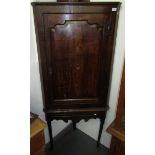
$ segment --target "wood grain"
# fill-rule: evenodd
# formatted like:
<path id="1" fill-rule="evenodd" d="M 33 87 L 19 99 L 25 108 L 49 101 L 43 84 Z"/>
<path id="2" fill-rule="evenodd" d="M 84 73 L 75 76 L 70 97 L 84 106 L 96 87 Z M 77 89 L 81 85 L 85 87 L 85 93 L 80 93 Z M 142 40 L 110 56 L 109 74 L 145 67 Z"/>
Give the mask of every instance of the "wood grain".
<path id="1" fill-rule="evenodd" d="M 35 119 L 31 124 L 30 129 L 30 138 L 31 138 L 41 131 L 45 128 L 46 128 L 47 125 L 45 125 L 47 124 L 40 119 L 39 118 Z"/>
<path id="2" fill-rule="evenodd" d="M 33 120 L 30 125 L 30 154 L 33 155 L 44 155 L 45 153 L 45 147 L 44 149 L 45 145 L 44 130 L 45 126 L 46 128 L 46 123 L 40 119 L 38 118 L 37 118 Z"/>
<path id="3" fill-rule="evenodd" d="M 41 131 L 32 137 L 30 143 L 30 155 L 45 155 L 45 144 L 44 135 L 44 131 L 43 130 Z"/>

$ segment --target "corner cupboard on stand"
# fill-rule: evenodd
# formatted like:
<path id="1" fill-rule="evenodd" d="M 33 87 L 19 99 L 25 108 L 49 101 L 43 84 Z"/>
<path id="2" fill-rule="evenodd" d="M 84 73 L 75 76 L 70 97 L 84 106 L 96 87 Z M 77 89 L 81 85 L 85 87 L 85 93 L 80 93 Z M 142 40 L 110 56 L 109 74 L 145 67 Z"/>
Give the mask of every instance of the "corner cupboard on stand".
<path id="1" fill-rule="evenodd" d="M 117 28 L 117 24 L 120 5 L 120 2 L 77 2 L 34 2 L 32 3 L 34 14 L 35 25 L 37 42 L 39 63 L 41 81 L 44 106 L 44 110 L 49 131 L 51 147 L 53 147 L 53 142 L 51 120 L 63 120 L 65 121 L 72 120 L 74 129 L 76 127 L 76 123 L 83 119 L 87 121 L 92 118 L 100 118 L 100 127 L 98 137 L 97 145 L 99 145 L 102 131 L 108 107 L 108 97 L 111 75 L 115 45 L 115 41 Z"/>

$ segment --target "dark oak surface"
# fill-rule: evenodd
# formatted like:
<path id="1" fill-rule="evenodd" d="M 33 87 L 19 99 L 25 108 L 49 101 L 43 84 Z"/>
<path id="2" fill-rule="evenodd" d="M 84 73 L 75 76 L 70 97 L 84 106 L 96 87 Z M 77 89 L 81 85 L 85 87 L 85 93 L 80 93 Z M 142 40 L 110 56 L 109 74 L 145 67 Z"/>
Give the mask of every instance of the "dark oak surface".
<path id="1" fill-rule="evenodd" d="M 108 108 L 107 104 L 112 64 L 114 53 L 114 49 L 116 33 L 117 21 L 120 3 L 100 2 L 95 2 L 91 3 L 85 2 L 77 2 L 79 3 L 67 2 L 51 3 L 45 2 L 40 3 L 32 2 L 34 13 L 35 23 L 39 58 L 44 104 L 44 109 L 48 123 L 50 132 L 51 132 L 50 121 L 54 119 L 62 119 L 66 121 L 70 119 L 74 122 L 78 122 L 82 119 L 101 118 L 101 127 L 103 127 L 106 112 Z M 102 129 L 100 127 L 99 140 L 100 138 Z M 52 133 L 50 133 L 50 137 L 52 138 Z"/>

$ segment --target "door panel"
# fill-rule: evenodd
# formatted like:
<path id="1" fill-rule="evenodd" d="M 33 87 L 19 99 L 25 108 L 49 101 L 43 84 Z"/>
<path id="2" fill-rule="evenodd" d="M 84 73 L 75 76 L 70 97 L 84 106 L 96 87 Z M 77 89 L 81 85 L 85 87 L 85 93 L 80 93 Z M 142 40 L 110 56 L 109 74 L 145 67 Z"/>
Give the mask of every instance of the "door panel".
<path id="1" fill-rule="evenodd" d="M 58 14 L 56 16 L 51 14 L 45 14 L 44 17 L 45 39 L 46 43 L 47 60 L 47 64 L 49 72 L 48 76 L 49 80 L 49 84 L 51 95 L 52 100 L 75 99 L 81 100 L 90 98 L 97 101 L 99 97 L 100 84 L 102 84 L 102 80 L 100 77 L 103 72 L 105 67 L 103 63 L 104 59 L 103 54 L 106 47 L 104 43 L 104 39 L 106 30 L 106 26 L 108 21 L 108 16 L 100 14 L 98 15 L 77 14 L 73 15 L 67 14 L 62 15 Z M 101 88 L 104 89 L 104 87 Z"/>
<path id="2" fill-rule="evenodd" d="M 116 8 L 119 4 L 111 3 L 92 3 L 68 4 L 49 3 L 34 6 L 35 21 L 38 41 L 39 46 L 38 50 L 40 66 L 42 85 L 45 104 L 45 108 L 57 107 L 63 105 L 67 107 L 76 105 L 81 107 L 84 106 L 105 106 L 107 103 L 107 99 L 110 77 L 115 36 L 115 25 L 117 12 L 112 12 L 112 7 Z"/>

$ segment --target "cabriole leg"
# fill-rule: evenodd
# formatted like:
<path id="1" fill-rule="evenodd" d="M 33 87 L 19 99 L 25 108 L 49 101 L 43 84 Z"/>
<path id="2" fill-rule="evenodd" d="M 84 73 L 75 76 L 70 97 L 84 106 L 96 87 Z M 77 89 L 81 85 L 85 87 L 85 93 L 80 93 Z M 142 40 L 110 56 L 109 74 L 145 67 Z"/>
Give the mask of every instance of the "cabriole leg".
<path id="1" fill-rule="evenodd" d="M 101 136 L 102 132 L 105 119 L 106 118 L 101 118 L 100 121 L 100 127 L 98 137 L 97 143 L 97 147 L 99 147 L 100 141 Z"/>
<path id="2" fill-rule="evenodd" d="M 49 120 L 47 120 L 48 129 L 49 133 L 50 140 L 51 150 L 53 147 L 53 142 L 52 129 L 51 121 Z"/>
<path id="3" fill-rule="evenodd" d="M 76 130 L 76 123 L 74 122 L 72 122 L 73 126 L 73 129 Z"/>

